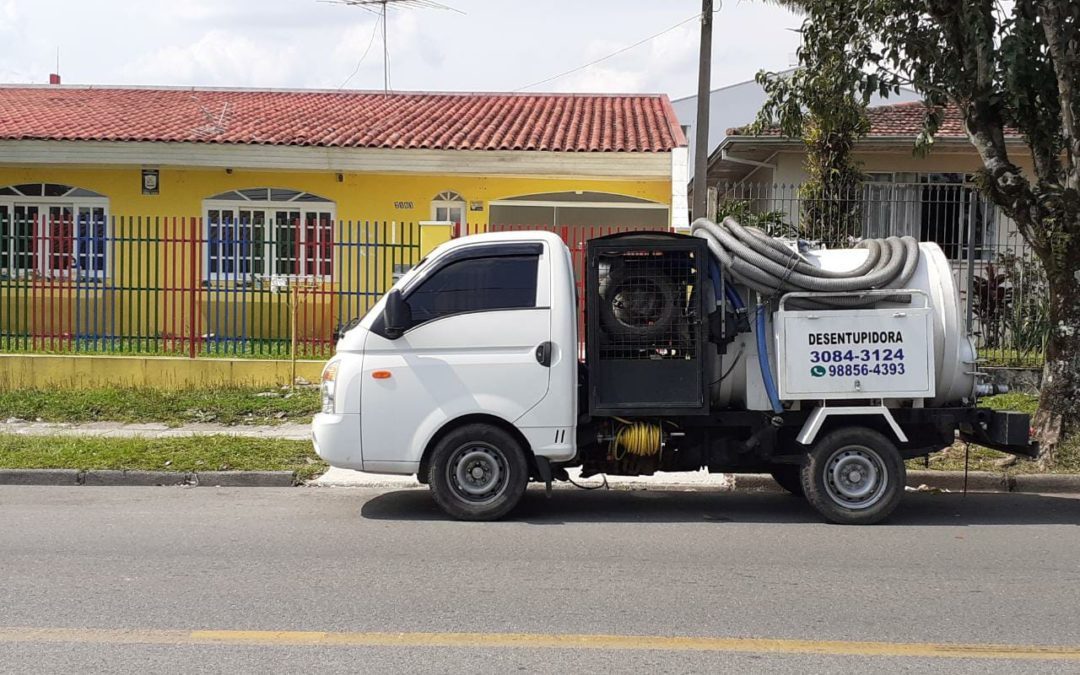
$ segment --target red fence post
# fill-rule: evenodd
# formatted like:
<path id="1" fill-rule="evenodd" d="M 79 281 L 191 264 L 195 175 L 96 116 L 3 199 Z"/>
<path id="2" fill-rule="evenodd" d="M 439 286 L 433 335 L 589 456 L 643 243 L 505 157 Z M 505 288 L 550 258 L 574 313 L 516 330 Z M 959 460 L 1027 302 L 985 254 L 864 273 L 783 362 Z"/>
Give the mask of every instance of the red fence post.
<path id="1" fill-rule="evenodd" d="M 189 307 L 190 315 L 190 358 L 194 359 L 197 355 L 197 295 L 198 273 L 197 263 L 198 247 L 196 243 L 198 239 L 198 223 L 196 218 L 191 218 L 191 235 L 189 244 L 191 252 L 190 258 L 191 266 L 190 274 L 188 278 L 190 285 Z"/>

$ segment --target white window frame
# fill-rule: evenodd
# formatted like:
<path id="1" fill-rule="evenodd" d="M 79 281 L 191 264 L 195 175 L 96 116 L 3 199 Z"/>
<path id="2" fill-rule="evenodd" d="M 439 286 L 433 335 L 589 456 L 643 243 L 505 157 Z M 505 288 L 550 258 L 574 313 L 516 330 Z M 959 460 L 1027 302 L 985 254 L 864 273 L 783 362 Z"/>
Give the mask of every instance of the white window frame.
<path id="1" fill-rule="evenodd" d="M 431 221 L 425 221 L 434 224 L 451 224 L 455 229 L 453 236 L 460 236 L 462 228 L 467 227 L 467 218 L 468 210 L 466 201 L 459 193 L 447 190 L 439 193 L 431 202 Z M 450 210 L 456 208 L 460 209 L 461 217 L 459 222 L 450 217 Z M 439 218 L 438 209 L 446 209 L 446 218 Z"/>
<path id="2" fill-rule="evenodd" d="M 257 188 L 242 188 L 217 195 L 203 200 L 203 277 L 205 281 L 233 281 L 248 282 L 259 279 L 280 278 L 292 281 L 306 281 L 321 282 L 332 278 L 336 253 L 332 242 L 330 247 L 329 260 L 319 258 L 318 265 L 329 264 L 330 274 L 277 273 L 277 263 L 276 238 L 273 229 L 277 226 L 274 211 L 299 211 L 303 220 L 306 214 L 329 213 L 331 237 L 337 222 L 336 203 L 332 200 L 315 194 L 293 189 L 261 186 Z M 231 211 L 238 222 L 240 211 L 263 212 L 263 273 L 226 272 L 221 269 L 211 272 L 210 233 L 211 221 L 209 211 Z M 302 225 L 299 229 L 301 251 L 307 247 L 308 228 Z M 288 199 L 270 199 L 271 191 L 293 193 Z M 253 198 L 246 193 L 267 190 L 267 199 Z M 302 272 L 303 263 L 301 259 L 296 262 Z M 253 227 L 249 241 L 255 241 Z"/>
<path id="3" fill-rule="evenodd" d="M 50 279 L 96 280 L 105 278 L 110 268 L 111 257 L 110 236 L 110 206 L 108 197 L 87 189 L 64 184 L 39 181 L 2 186 L 4 191 L 11 191 L 18 194 L 0 194 L 0 208 L 7 208 L 9 224 L 7 251 L 0 251 L 0 274 L 13 278 L 35 275 Z M 70 208 L 72 213 L 73 235 L 73 257 L 67 269 L 56 269 L 51 266 L 53 238 L 49 232 L 49 210 L 53 207 Z M 89 236 L 89 241 L 100 240 L 102 251 L 89 250 L 88 258 L 101 257 L 101 269 L 79 270 L 78 261 L 82 256 L 79 248 L 81 239 L 78 235 L 79 215 L 81 210 L 87 210 L 92 213 L 94 209 L 102 209 L 103 232 L 101 237 Z M 31 240 L 40 248 L 28 254 L 16 254 L 14 234 L 14 212 L 17 207 L 36 207 L 38 211 Z M 14 268 L 15 258 L 20 255 L 29 255 L 31 259 L 31 268 Z M 42 195 L 27 195 L 18 189 L 26 185 L 42 185 Z M 63 195 L 44 196 L 45 185 L 59 186 L 67 189 Z"/>
<path id="4" fill-rule="evenodd" d="M 963 172 L 895 172 L 879 171 L 866 174 L 872 179 L 863 183 L 868 198 L 872 190 L 885 188 L 891 207 L 900 207 L 890 210 L 889 234 L 897 236 L 909 235 L 920 241 L 936 242 L 936 239 L 922 239 L 922 224 L 921 215 L 917 216 L 913 209 L 922 209 L 922 189 L 931 185 L 959 187 L 963 191 L 957 204 L 964 210 L 971 208 L 971 199 L 976 190 L 970 174 Z M 990 210 L 989 215 L 984 215 L 981 243 L 976 248 L 975 261 L 983 261 L 988 258 L 996 240 L 998 223 L 992 202 L 984 201 Z M 929 178 L 934 175 L 943 176 L 954 174 L 961 176 L 961 180 L 932 183 Z M 967 259 L 966 242 L 960 241 L 961 255 L 948 259 L 953 263 Z M 959 222 L 961 237 L 967 226 L 965 222 Z"/>

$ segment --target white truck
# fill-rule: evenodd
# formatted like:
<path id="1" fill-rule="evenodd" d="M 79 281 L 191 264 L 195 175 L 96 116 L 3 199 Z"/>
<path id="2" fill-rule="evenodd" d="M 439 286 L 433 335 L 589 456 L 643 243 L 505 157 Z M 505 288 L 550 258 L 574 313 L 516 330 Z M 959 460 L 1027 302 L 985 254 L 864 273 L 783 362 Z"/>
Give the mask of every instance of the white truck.
<path id="1" fill-rule="evenodd" d="M 899 239 L 871 240 L 853 249 L 815 250 L 800 242 L 773 239 L 730 220 L 720 224 L 698 221 L 691 236 L 656 232 L 627 233 L 590 240 L 580 280 L 569 250 L 557 235 L 540 231 L 493 233 L 458 238 L 440 246 L 399 280 L 371 310 L 342 336 L 322 375 L 322 411 L 313 421 L 315 451 L 332 466 L 368 472 L 413 475 L 429 486 L 438 505 L 456 519 L 487 520 L 505 517 L 520 501 L 530 480 L 546 484 L 569 478 L 567 468 L 580 467 L 581 475 L 643 475 L 671 471 L 768 472 L 786 490 L 805 497 L 828 522 L 868 525 L 888 516 L 904 494 L 905 461 L 951 446 L 957 438 L 1015 454 L 1036 455 L 1026 415 L 976 407 L 976 396 L 994 391 L 980 382 L 973 344 L 962 328 L 958 291 L 948 262 L 936 245 Z"/>

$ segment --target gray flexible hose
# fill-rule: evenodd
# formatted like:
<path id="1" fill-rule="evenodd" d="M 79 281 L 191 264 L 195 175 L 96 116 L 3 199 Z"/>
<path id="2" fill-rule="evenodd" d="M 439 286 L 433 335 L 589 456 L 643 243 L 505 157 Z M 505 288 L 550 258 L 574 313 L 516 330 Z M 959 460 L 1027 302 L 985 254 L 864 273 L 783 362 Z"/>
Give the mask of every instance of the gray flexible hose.
<path id="1" fill-rule="evenodd" d="M 711 252 L 734 280 L 767 297 L 786 292 L 853 292 L 852 296 L 819 298 L 799 303 L 803 306 L 861 307 L 887 300 L 897 302 L 910 301 L 909 296 L 859 296 L 858 291 L 905 287 L 919 263 L 920 253 L 917 241 L 911 237 L 863 240 L 858 246 L 868 250 L 868 257 L 857 268 L 845 271 L 823 270 L 809 263 L 798 253 L 756 228 L 746 228 L 730 217 L 719 224 L 701 218 L 691 224 L 691 234 L 705 239 Z"/>

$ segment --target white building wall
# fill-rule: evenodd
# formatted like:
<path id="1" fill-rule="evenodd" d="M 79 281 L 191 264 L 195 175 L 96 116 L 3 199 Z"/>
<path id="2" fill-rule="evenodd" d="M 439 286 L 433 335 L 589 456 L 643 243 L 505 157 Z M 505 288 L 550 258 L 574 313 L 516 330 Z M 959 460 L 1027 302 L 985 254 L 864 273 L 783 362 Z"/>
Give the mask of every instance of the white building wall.
<path id="1" fill-rule="evenodd" d="M 681 147 L 672 149 L 671 156 L 672 186 L 671 209 L 671 227 L 677 231 L 689 228 L 689 216 L 688 189 L 689 173 L 688 148 Z"/>

